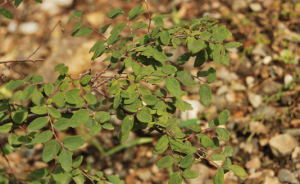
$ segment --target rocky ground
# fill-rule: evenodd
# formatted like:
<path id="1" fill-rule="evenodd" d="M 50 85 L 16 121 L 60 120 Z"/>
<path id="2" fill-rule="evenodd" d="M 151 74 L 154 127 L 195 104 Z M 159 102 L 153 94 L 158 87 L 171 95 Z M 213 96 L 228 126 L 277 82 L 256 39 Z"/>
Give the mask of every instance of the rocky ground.
<path id="1" fill-rule="evenodd" d="M 195 89 L 186 89 L 191 93 L 186 99 L 195 107 L 194 111 L 180 114 L 183 121 L 196 115 L 203 118 L 204 125 L 206 120 L 217 116 L 219 112 L 226 108 L 230 110 L 231 116 L 227 127 L 231 133 L 231 138 L 228 144 L 234 147 L 234 163 L 243 166 L 248 173 L 248 177 L 244 179 L 239 179 L 231 173 L 226 174 L 226 183 L 230 184 L 241 183 L 250 184 L 254 183 L 271 184 L 284 183 L 299 184 L 300 178 L 300 147 L 299 143 L 300 131 L 300 68 L 299 62 L 300 44 L 300 2 L 296 0 L 164 0 L 150 0 L 150 11 L 154 14 L 171 14 L 165 25 L 171 25 L 183 19 L 190 20 L 195 17 L 209 16 L 216 19 L 232 31 L 233 35 L 229 41 L 238 41 L 244 45 L 231 53 L 231 65 L 227 67 L 210 63 L 205 65 L 202 69 L 207 69 L 211 66 L 217 68 L 218 80 L 211 85 L 214 93 L 213 104 L 206 108 L 200 104 Z M 109 1 L 105 0 L 98 1 L 94 0 L 44 0 L 43 5 L 28 1 L 16 9 L 8 4 L 4 7 L 11 10 L 15 16 L 15 20 L 10 20 L 0 17 L 0 61 L 28 57 L 44 41 L 34 58 L 45 58 L 44 62 L 38 62 L 38 66 L 31 63 L 18 64 L 8 66 L 0 65 L 0 75 L 4 73 L 4 81 L 14 78 L 21 78 L 25 75 L 34 73 L 42 75 L 45 81 L 55 81 L 52 68 L 57 64 L 62 62 L 69 66 L 71 74 L 75 76 L 91 68 L 96 72 L 105 67 L 100 58 L 93 62 L 90 60 L 91 56 L 88 52 L 96 40 L 101 39 L 96 35 L 92 35 L 86 38 L 71 38 L 72 27 L 66 24 L 70 14 L 76 10 L 83 10 L 85 19 L 97 29 L 108 23 L 107 13 L 114 8 L 123 8 L 126 12 L 141 1 L 137 0 L 128 4 L 120 0 Z M 159 169 L 154 163 L 160 158 L 152 154 L 154 143 L 135 146 L 107 157 L 102 157 L 96 146 L 101 145 L 105 151 L 120 143 L 117 141 L 118 129 L 113 132 L 104 132 L 93 138 L 86 137 L 90 140 L 90 145 L 85 145 L 77 154 L 88 155 L 85 166 L 103 170 L 107 174 L 117 174 L 128 183 L 164 183 L 168 177 L 168 171 Z M 36 147 L 32 150 L 22 150 L 7 155 L 21 180 L 26 178 L 29 173 L 23 171 L 46 166 L 41 160 L 41 148 Z M 194 166 L 200 174 L 199 178 L 184 182 L 192 184 L 207 184 L 212 183 L 212 177 L 217 170 L 211 164 L 204 161 Z M 5 159 L 0 155 L 0 168 L 7 165 Z M 61 24 L 48 36 L 52 29 L 61 19 Z M 129 136 L 131 140 L 138 138 L 138 134 L 133 133 Z M 4 135 L 0 135 L 0 142 L 4 147 Z M 198 72 L 187 65 L 193 74 Z M 0 93 L 4 87 L 0 82 Z M 182 54 L 178 52 L 174 56 Z"/>

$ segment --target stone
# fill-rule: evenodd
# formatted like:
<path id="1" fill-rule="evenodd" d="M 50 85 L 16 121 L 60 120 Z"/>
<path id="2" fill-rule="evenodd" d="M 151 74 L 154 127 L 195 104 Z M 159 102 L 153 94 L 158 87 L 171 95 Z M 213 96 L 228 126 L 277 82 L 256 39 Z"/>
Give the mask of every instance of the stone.
<path id="1" fill-rule="evenodd" d="M 300 128 L 292 128 L 290 129 L 284 129 L 283 132 L 291 135 L 296 137 L 300 136 Z"/>
<path id="2" fill-rule="evenodd" d="M 293 81 L 294 77 L 292 75 L 288 74 L 286 74 L 284 78 L 284 84 L 287 85 L 291 83 Z"/>
<path id="3" fill-rule="evenodd" d="M 272 95 L 278 92 L 278 90 L 282 85 L 283 84 L 274 81 L 270 81 L 270 82 L 265 83 L 262 88 L 262 92 L 266 95 Z"/>
<path id="4" fill-rule="evenodd" d="M 238 1 L 233 1 L 232 3 L 232 7 L 233 11 L 236 11 L 234 12 L 248 8 L 248 4 L 246 0 L 240 0 Z"/>
<path id="5" fill-rule="evenodd" d="M 267 65 L 272 61 L 272 57 L 270 56 L 266 56 L 265 58 L 264 56 L 263 62 L 266 66 Z"/>
<path id="6" fill-rule="evenodd" d="M 292 154 L 292 159 L 299 159 L 300 157 L 300 148 L 298 145 L 294 150 Z"/>
<path id="7" fill-rule="evenodd" d="M 262 7 L 260 3 L 252 3 L 249 5 L 251 10 L 255 12 L 259 12 L 262 11 Z"/>
<path id="8" fill-rule="evenodd" d="M 259 158 L 257 157 L 255 157 L 253 158 L 247 162 L 246 163 L 245 167 L 248 169 L 260 169 L 261 166 L 261 162 Z"/>
<path id="9" fill-rule="evenodd" d="M 246 85 L 247 83 L 248 88 L 252 88 L 254 86 L 255 78 L 252 76 L 247 76 L 245 80 L 246 80 Z"/>
<path id="10" fill-rule="evenodd" d="M 200 164 L 193 164 L 193 165 L 191 169 L 192 170 L 198 171 L 199 175 L 197 178 L 190 180 L 189 181 L 190 184 L 204 184 L 205 182 L 205 180 L 209 179 L 210 173 L 210 171 L 208 167 L 203 164 L 199 163 Z"/>
<path id="11" fill-rule="evenodd" d="M 248 99 L 250 103 L 254 108 L 258 108 L 262 103 L 262 99 L 260 95 L 250 92 L 248 94 Z"/>
<path id="12" fill-rule="evenodd" d="M 148 169 L 146 170 L 139 170 L 137 173 L 138 178 L 142 180 L 144 182 L 148 181 L 148 179 L 149 181 L 152 175 L 151 173 Z"/>
<path id="13" fill-rule="evenodd" d="M 277 177 L 266 177 L 263 184 L 281 184 L 281 183 L 278 179 Z"/>
<path id="14" fill-rule="evenodd" d="M 299 182 L 290 170 L 285 169 L 281 169 L 279 172 L 277 178 L 278 176 L 279 181 L 291 184 L 299 184 Z"/>
<path id="15" fill-rule="evenodd" d="M 250 127 L 249 125 L 250 132 L 255 132 L 259 134 L 267 134 L 269 131 L 267 127 L 261 122 L 257 121 L 253 122 L 250 122 Z"/>
<path id="16" fill-rule="evenodd" d="M 298 144 L 297 140 L 295 138 L 288 134 L 280 134 L 270 139 L 269 144 L 270 147 L 274 156 L 278 157 L 278 158 L 287 156 L 291 155 L 294 149 Z"/>
<path id="17" fill-rule="evenodd" d="M 272 106 L 261 106 L 255 110 L 252 114 L 252 117 L 258 117 L 256 116 L 262 117 L 266 119 L 270 119 L 274 118 L 274 117 L 278 112 L 277 108 L 276 108 Z"/>
<path id="18" fill-rule="evenodd" d="M 39 27 L 39 24 L 36 22 L 30 21 L 32 22 L 27 22 L 20 24 L 20 28 L 19 28 L 21 33 L 26 35 L 30 34 L 34 34 L 38 31 Z"/>
<path id="19" fill-rule="evenodd" d="M 267 56 L 267 52 L 266 47 L 264 44 L 257 44 L 252 51 L 252 54 L 255 55 L 266 57 Z"/>

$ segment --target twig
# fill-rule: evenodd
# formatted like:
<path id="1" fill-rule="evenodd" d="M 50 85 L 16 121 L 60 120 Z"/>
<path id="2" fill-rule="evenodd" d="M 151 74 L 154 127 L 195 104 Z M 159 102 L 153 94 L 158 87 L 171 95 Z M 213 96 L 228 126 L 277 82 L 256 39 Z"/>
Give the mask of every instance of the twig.
<path id="1" fill-rule="evenodd" d="M 61 21 L 58 21 L 57 23 L 53 28 L 47 37 L 44 39 L 42 41 L 36 50 L 30 55 L 29 54 L 28 60 L 30 58 L 38 51 L 45 41 L 47 39 L 51 36 L 52 33 L 59 24 L 62 28 L 61 23 Z"/>
<path id="2" fill-rule="evenodd" d="M 13 2 L 10 0 L 8 0 L 6 1 L 1 4 L 0 3 L 0 7 L 6 4 L 6 3 Z"/>
<path id="3" fill-rule="evenodd" d="M 107 79 L 96 85 L 94 88 L 97 88 L 104 84 L 108 82 L 118 74 L 120 74 L 124 71 L 125 67 L 123 67 L 118 71 L 117 71 L 111 76 Z"/>
<path id="4" fill-rule="evenodd" d="M 149 19 L 148 29 L 147 34 L 151 33 L 150 32 L 150 28 L 152 19 L 150 13 L 147 0 L 145 0 L 145 2 L 146 6 Z"/>
<path id="5" fill-rule="evenodd" d="M 36 62 L 39 61 L 44 61 L 44 59 L 31 59 L 27 58 L 29 59 L 20 59 L 10 60 L 0 61 L 0 64 L 14 63 L 23 62 L 32 62 L 37 65 Z"/>

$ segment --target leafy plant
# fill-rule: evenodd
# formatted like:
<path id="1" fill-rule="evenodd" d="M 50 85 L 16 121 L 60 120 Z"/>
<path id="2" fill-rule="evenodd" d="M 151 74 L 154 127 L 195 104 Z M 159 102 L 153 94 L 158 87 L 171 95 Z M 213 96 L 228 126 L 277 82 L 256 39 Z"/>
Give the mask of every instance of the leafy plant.
<path id="1" fill-rule="evenodd" d="M 223 110 L 220 114 L 218 119 L 209 120 L 209 128 L 216 130 L 217 137 L 210 138 L 196 121 L 182 122 L 174 115 L 177 110 L 182 111 L 193 110 L 192 106 L 180 98 L 188 94 L 183 87 L 198 87 L 200 99 L 203 105 L 209 106 L 212 99 L 212 92 L 209 84 L 215 81 L 217 76 L 214 67 L 204 72 L 200 67 L 208 61 L 229 65 L 228 49 L 239 47 L 240 43 L 235 42 L 223 43 L 232 34 L 225 26 L 219 26 L 216 21 L 207 17 L 194 19 L 189 22 L 183 21 L 171 27 L 164 27 L 164 19 L 170 15 L 157 15 L 152 18 L 149 11 L 142 9 L 142 5 L 138 5 L 127 13 L 119 8 L 110 11 L 106 16 L 112 19 L 125 16 L 128 21 L 114 26 L 110 32 L 108 39 L 103 35 L 112 24 L 107 24 L 98 31 L 94 28 L 87 26 L 81 18 L 82 12 L 77 10 L 71 16 L 67 23 L 74 22 L 72 37 L 78 37 L 87 36 L 93 33 L 99 34 L 104 38 L 97 41 L 90 50 L 93 54 L 92 61 L 103 55 L 108 56 L 103 61 L 111 62 L 105 69 L 97 74 L 93 74 L 88 71 L 75 78 L 68 74 L 69 68 L 62 63 L 58 65 L 53 69 L 60 74 L 55 83 L 43 82 L 43 76 L 31 75 L 21 80 L 10 80 L 5 87 L 13 93 L 12 97 L 0 95 L 0 133 L 8 133 L 8 144 L 15 149 L 25 146 L 30 149 L 39 143 L 43 144 L 42 161 L 46 163 L 54 161 L 60 165 L 52 171 L 47 168 L 38 169 L 31 172 L 31 183 L 67 183 L 72 180 L 76 183 L 83 183 L 87 179 L 93 182 L 104 183 L 104 179 L 114 184 L 125 183 L 115 175 L 105 175 L 100 171 L 92 173 L 80 167 L 84 156 L 73 157 L 73 152 L 87 142 L 81 135 L 74 135 L 61 139 L 57 136 L 57 132 L 84 126 L 90 130 L 90 136 L 100 133 L 102 129 L 113 130 L 115 126 L 110 122 L 112 114 L 122 121 L 119 136 L 121 142 L 127 140 L 130 131 L 135 131 L 139 129 L 158 132 L 162 135 L 155 145 L 153 153 L 157 154 L 172 153 L 162 157 L 157 163 L 158 168 L 166 168 L 173 167 L 177 170 L 171 175 L 169 183 L 175 184 L 182 183 L 182 179 L 192 179 L 197 177 L 198 173 L 191 169 L 192 165 L 204 159 L 211 161 L 223 161 L 222 165 L 215 164 L 218 169 L 213 181 L 217 184 L 224 183 L 224 174 L 230 170 L 240 177 L 245 177 L 246 173 L 239 165 L 232 165 L 233 147 L 227 146 L 220 153 L 219 140 L 228 141 L 231 133 L 224 127 L 229 117 L 229 110 Z M 178 47 L 187 47 L 187 52 L 182 54 L 175 63 L 169 60 L 172 55 L 165 50 Z M 193 62 L 194 67 L 199 69 L 197 76 L 193 76 L 182 67 L 188 62 Z M 150 22 L 146 24 L 142 21 L 137 21 L 138 16 L 148 12 Z M 101 104 L 111 104 L 108 112 L 98 110 Z M 106 98 L 101 103 L 92 92 L 96 92 Z M 115 71 L 112 75 L 102 78 L 105 72 L 111 68 Z M 128 29 L 130 33 L 126 38 L 121 33 L 124 29 Z M 143 84 L 152 84 L 156 90 L 151 91 Z M 197 137 L 198 142 L 190 142 L 191 137 Z M 15 132 L 19 128 L 25 132 L 21 134 Z M 204 82 L 200 77 L 207 77 L 208 82 Z M 152 20 L 155 26 L 151 27 Z"/>

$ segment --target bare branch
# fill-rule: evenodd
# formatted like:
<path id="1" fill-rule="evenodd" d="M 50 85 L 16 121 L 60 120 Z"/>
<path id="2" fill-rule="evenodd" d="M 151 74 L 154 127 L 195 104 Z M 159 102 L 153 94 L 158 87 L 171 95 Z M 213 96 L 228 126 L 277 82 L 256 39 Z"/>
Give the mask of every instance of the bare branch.
<path id="1" fill-rule="evenodd" d="M 44 61 L 44 59 L 31 59 L 27 58 L 29 59 L 20 59 L 10 60 L 0 61 L 0 64 L 14 63 L 25 62 L 32 62 L 37 65 L 36 62 L 39 61 Z"/>

